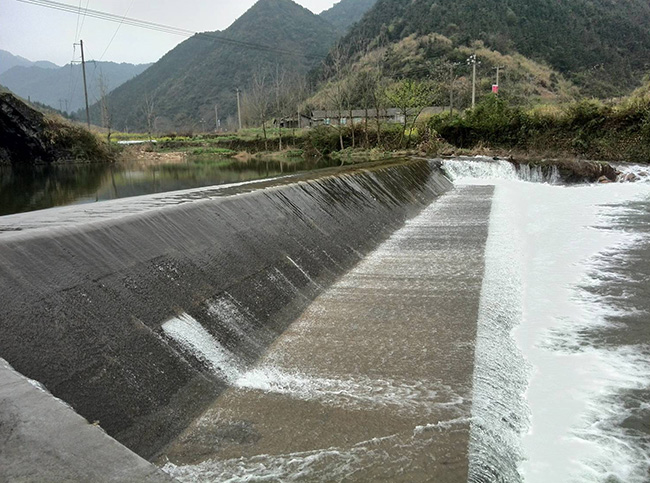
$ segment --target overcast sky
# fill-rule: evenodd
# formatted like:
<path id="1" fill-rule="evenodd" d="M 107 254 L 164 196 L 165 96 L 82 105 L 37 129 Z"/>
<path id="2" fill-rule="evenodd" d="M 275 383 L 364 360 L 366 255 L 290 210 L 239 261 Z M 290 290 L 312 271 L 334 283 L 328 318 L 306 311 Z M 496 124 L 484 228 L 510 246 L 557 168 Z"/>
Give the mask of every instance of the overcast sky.
<path id="1" fill-rule="evenodd" d="M 86 17 L 20 2 L 16 0 L 0 0 L 0 48 L 33 61 L 46 60 L 62 65 L 69 63 L 73 56 L 73 44 L 81 38 L 84 42 L 86 59 L 136 63 L 154 62 L 184 39 L 183 37 Z M 61 3 L 85 7 L 127 17 L 154 22 L 195 31 L 206 31 L 223 30 L 254 4 L 256 0 L 57 0 Z M 316 14 L 331 6 L 339 0 L 295 0 Z M 79 48 L 76 49 L 75 60 L 79 59 Z"/>

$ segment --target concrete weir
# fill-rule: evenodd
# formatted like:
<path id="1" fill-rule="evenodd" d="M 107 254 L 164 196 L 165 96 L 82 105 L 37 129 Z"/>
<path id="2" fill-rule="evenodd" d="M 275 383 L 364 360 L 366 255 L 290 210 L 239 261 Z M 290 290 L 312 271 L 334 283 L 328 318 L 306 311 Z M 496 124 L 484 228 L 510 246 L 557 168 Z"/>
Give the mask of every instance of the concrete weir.
<path id="1" fill-rule="evenodd" d="M 165 470 L 182 481 L 254 481 L 265 478 L 275 481 L 414 481 L 467 482 L 475 339 L 492 187 L 472 186 L 452 191 L 427 207 L 317 298 L 263 356 L 255 367 L 242 371 L 234 364 L 235 381 L 164 453 Z M 205 345 L 197 343 L 191 345 L 207 359 L 212 358 Z M 190 341 L 197 335 L 184 331 Z"/>
<path id="2" fill-rule="evenodd" d="M 466 471 L 466 418 L 471 384 L 473 342 L 482 270 L 482 249 L 487 232 L 490 189 L 475 187 L 453 192 L 451 184 L 432 163 L 417 159 L 220 189 L 198 190 L 11 216 L 0 218 L 0 355 L 19 373 L 38 382 L 89 421 L 96 421 L 112 437 L 145 459 L 173 460 L 167 470 L 182 478 L 182 464 L 259 452 L 278 455 L 368 438 L 425 433 L 445 421 L 455 420 L 461 428 L 446 446 L 436 446 L 462 473 Z M 357 417 L 368 425 L 335 434 L 334 426 L 300 448 L 296 434 L 318 417 L 344 427 Z M 287 437 L 295 443 L 284 450 L 266 438 L 281 420 L 288 424 L 297 410 L 306 416 Z M 232 418 L 200 437 L 195 429 L 231 399 Z M 341 393 L 361 406 L 318 411 L 314 405 L 333 407 Z M 320 397 L 296 397 L 301 373 Z M 0 413 L 0 442 L 7 427 Z M 286 399 L 277 397 L 278 376 Z M 427 449 L 414 459 L 425 465 Z M 471 270 L 463 259 L 471 252 Z M 271 361 L 285 361 L 274 370 Z"/>

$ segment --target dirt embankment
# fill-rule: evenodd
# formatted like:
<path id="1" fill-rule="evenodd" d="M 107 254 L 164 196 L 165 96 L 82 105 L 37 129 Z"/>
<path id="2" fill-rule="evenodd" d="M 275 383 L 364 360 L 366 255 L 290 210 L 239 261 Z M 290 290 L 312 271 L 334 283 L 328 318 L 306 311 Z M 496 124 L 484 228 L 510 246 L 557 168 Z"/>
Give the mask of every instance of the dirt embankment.
<path id="1" fill-rule="evenodd" d="M 61 118 L 55 118 L 44 114 L 32 108 L 10 93 L 0 93 L 0 164 L 23 165 L 30 165 L 72 161 L 108 162 L 113 160 L 113 155 L 108 145 L 102 141 L 93 133 L 83 127 L 68 122 Z"/>

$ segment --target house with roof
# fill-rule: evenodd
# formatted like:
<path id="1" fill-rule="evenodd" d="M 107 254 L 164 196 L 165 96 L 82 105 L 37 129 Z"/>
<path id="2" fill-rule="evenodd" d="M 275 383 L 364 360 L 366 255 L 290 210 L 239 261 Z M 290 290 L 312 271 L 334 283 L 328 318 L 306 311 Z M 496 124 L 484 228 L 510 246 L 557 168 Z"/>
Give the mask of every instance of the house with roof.
<path id="1" fill-rule="evenodd" d="M 366 118 L 371 122 L 376 121 L 379 115 L 380 122 L 386 123 L 396 123 L 403 124 L 406 116 L 410 123 L 418 112 L 418 109 L 409 109 L 404 112 L 398 108 L 387 108 L 378 110 L 374 109 L 359 109 L 339 111 L 337 110 L 313 110 L 311 121 L 311 126 L 328 125 L 335 126 L 352 124 L 357 125 L 365 122 Z M 429 116 L 443 112 L 445 109 L 441 107 L 427 107 L 420 112 L 418 116 Z"/>

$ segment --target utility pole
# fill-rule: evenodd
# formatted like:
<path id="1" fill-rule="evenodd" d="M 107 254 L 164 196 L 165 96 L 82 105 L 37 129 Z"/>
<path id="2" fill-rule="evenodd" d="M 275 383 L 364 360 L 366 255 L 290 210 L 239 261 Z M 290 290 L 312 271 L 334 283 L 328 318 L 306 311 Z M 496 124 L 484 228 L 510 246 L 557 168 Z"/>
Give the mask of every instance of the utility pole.
<path id="1" fill-rule="evenodd" d="M 499 78 L 500 72 L 500 70 L 505 68 L 505 66 L 498 66 L 494 69 L 496 69 L 496 84 L 495 82 L 496 89 L 495 93 L 498 94 L 499 90 L 499 82 L 500 76 Z"/>
<path id="2" fill-rule="evenodd" d="M 476 54 L 472 54 L 467 60 L 467 64 L 472 65 L 472 77 L 473 75 L 472 82 L 472 110 L 475 106 L 476 100 L 476 65 L 481 63 L 477 61 Z"/>
<path id="3" fill-rule="evenodd" d="M 216 130 L 218 133 L 219 129 L 219 121 L 218 110 L 218 106 L 219 105 L 215 104 L 215 122 Z"/>
<path id="4" fill-rule="evenodd" d="M 80 46 L 82 62 L 82 69 L 84 85 L 85 104 L 86 110 L 86 115 L 88 128 L 90 128 L 90 120 L 89 109 L 88 98 L 87 83 L 86 76 L 85 61 L 83 45 L 83 40 L 80 40 Z"/>
<path id="5" fill-rule="evenodd" d="M 239 130 L 243 129 L 242 128 L 241 112 L 240 93 L 241 92 L 239 88 L 236 89 L 237 96 L 237 100 L 238 118 L 238 122 Z"/>
<path id="6" fill-rule="evenodd" d="M 454 67 L 458 65 L 460 65 L 460 63 L 456 62 L 451 62 L 450 65 L 450 89 L 449 87 L 450 95 L 450 115 L 453 114 L 454 94 L 454 80 L 455 82 L 454 73 Z"/>

